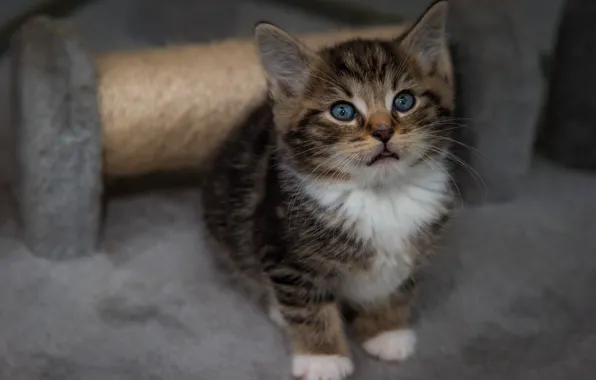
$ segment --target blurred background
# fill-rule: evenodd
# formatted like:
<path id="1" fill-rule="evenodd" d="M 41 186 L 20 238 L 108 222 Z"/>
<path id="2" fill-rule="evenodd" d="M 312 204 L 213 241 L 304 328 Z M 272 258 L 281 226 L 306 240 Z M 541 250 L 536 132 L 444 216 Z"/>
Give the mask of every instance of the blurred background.
<path id="1" fill-rule="evenodd" d="M 200 41 L 240 36 L 250 36 L 255 22 L 265 19 L 278 23 L 293 32 L 306 32 L 323 31 L 343 26 L 370 24 L 382 24 L 397 20 L 405 20 L 417 17 L 432 1 L 426 0 L 305 0 L 222 0 L 216 2 L 205 0 L 20 0 L 3 0 L 0 5 L 0 36 L 5 44 L 15 23 L 25 14 L 33 9 L 43 8 L 50 13 L 66 15 L 84 32 L 92 47 L 97 51 L 162 44 L 167 42 Z M 554 32 L 563 0 L 521 0 L 515 3 L 516 11 L 524 21 L 528 35 L 534 44 L 547 53 L 552 49 Z"/>
<path id="2" fill-rule="evenodd" d="M 217 1 L 203 0 L 2 0 L 0 4 L 0 115 L 7 115 L 0 119 L 0 148 L 7 142 L 9 97 L 8 92 L 9 65 L 8 50 L 11 38 L 25 20 L 35 14 L 43 14 L 67 20 L 79 31 L 90 50 L 96 53 L 115 50 L 153 47 L 179 43 L 213 41 L 227 38 L 250 37 L 255 23 L 264 19 L 276 23 L 293 33 L 323 32 L 342 28 L 397 23 L 415 18 L 433 1 L 426 0 L 372 0 L 368 1 L 346 0 L 224 0 Z M 555 46 L 556 33 L 563 0 L 521 0 L 507 2 L 508 12 L 515 15 L 517 29 L 511 36 L 501 37 L 490 44 L 495 55 L 499 44 L 517 44 L 520 33 L 523 41 L 520 49 L 529 52 L 519 59 L 524 62 L 535 58 L 540 64 L 542 78 L 546 78 L 551 54 Z M 0 174 L 8 172 L 6 160 L 0 160 Z M 546 89 L 539 84 L 529 86 L 541 92 Z M 480 56 L 484 54 L 482 49 L 477 49 Z M 497 33 L 507 29 L 504 25 Z M 469 33 L 469 29 L 464 29 L 462 33 Z M 512 71 L 522 71 L 516 67 Z"/>

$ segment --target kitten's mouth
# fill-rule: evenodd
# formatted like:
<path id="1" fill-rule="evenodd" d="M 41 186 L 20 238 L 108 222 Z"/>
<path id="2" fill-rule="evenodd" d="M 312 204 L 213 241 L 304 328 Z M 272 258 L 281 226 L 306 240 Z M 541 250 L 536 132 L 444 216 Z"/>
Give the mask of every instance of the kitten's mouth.
<path id="1" fill-rule="evenodd" d="M 385 150 L 374 157 L 373 158 L 368 164 L 368 166 L 371 166 L 381 161 L 394 160 L 399 160 L 399 156 L 395 153 L 385 149 Z"/>

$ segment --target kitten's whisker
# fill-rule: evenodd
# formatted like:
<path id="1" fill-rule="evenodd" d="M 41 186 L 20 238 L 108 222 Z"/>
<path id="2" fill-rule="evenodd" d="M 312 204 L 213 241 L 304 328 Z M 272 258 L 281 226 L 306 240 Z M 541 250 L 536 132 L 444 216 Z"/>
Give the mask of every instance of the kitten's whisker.
<path id="1" fill-rule="evenodd" d="M 462 124 L 457 124 L 448 122 L 436 121 L 435 122 L 423 124 L 420 125 L 420 129 L 435 129 L 431 132 L 442 133 L 452 131 L 456 131 L 465 128 L 469 128 L 472 130 L 469 126 Z"/>
<path id="2" fill-rule="evenodd" d="M 456 130 L 464 128 L 471 128 L 471 127 L 465 124 L 454 123 L 452 122 L 446 121 L 442 121 L 438 120 L 440 121 L 435 121 L 430 123 L 426 123 L 426 122 L 421 123 L 420 127 L 425 128 L 433 128 L 442 126 L 446 126 L 450 128 L 445 128 L 441 129 L 441 131 L 445 131 Z"/>
<path id="3" fill-rule="evenodd" d="M 298 184 L 291 201 L 288 207 L 288 211 L 291 215 L 291 212 L 297 199 L 298 194 L 301 194 L 303 198 L 305 192 L 303 190 L 308 181 L 312 180 L 316 180 L 320 178 L 324 178 L 327 174 L 337 166 L 336 162 L 342 162 L 342 160 L 346 160 L 345 156 L 343 156 L 339 153 L 333 153 L 332 155 L 323 161 L 308 174 L 304 175 L 304 177 Z M 324 172 L 317 174 L 318 169 L 323 166 L 327 166 L 327 168 Z"/>
<path id="4" fill-rule="evenodd" d="M 304 151 L 298 152 L 293 154 L 289 153 L 283 155 L 288 158 L 295 159 L 304 158 L 304 156 L 308 157 L 307 154 L 312 153 L 308 156 L 314 157 L 323 156 L 328 154 L 329 153 L 323 150 L 318 147 L 314 147 L 316 148 L 311 148 Z"/>
<path id="5" fill-rule="evenodd" d="M 448 141 L 459 145 L 478 155 L 480 157 L 484 159 L 488 160 L 488 157 L 485 155 L 479 150 L 469 145 L 451 138 L 439 136 L 433 136 L 433 138 L 445 141 Z"/>
<path id="6" fill-rule="evenodd" d="M 335 173 L 331 176 L 330 180 L 333 182 L 336 178 L 340 180 L 340 176 L 343 174 L 343 168 L 346 166 L 351 164 L 351 156 L 340 156 L 339 159 L 334 160 L 329 163 L 327 170 L 319 175 L 321 177 L 326 177 L 331 170 L 335 170 Z M 319 202 L 314 210 L 317 212 L 323 207 Z"/>
<path id="7" fill-rule="evenodd" d="M 468 128 L 473 129 L 466 123 L 473 119 L 461 118 L 457 118 L 448 116 L 437 119 L 437 115 L 432 114 L 426 115 L 416 123 L 422 127 L 430 125 L 439 124 L 444 124 L 455 125 L 464 128 Z M 433 123 L 428 124 L 427 121 L 430 120 L 434 120 Z M 460 121 L 465 123 L 459 123 Z"/>
<path id="8" fill-rule="evenodd" d="M 288 222 L 290 225 L 293 220 L 293 215 L 294 205 L 296 201 L 298 196 L 301 195 L 304 197 L 304 192 L 302 191 L 307 180 L 310 174 L 308 174 L 299 182 L 294 190 L 291 198 L 288 205 L 288 212 L 289 216 L 288 218 Z M 322 161 L 324 162 L 320 164 L 322 164 L 326 161 Z M 332 158 L 327 158 L 330 159 Z"/>
<path id="9" fill-rule="evenodd" d="M 455 126 L 451 123 L 444 123 L 444 125 L 448 125 L 452 127 L 450 128 L 443 129 L 439 131 L 425 131 L 420 133 L 424 133 L 426 136 L 430 136 L 434 139 L 445 141 L 456 144 L 466 149 L 484 159 L 488 159 L 480 150 L 460 141 L 454 139 L 446 136 L 442 136 L 441 134 L 448 131 L 457 129 L 466 125 Z M 408 133 L 401 136 L 402 141 L 407 141 L 409 137 L 408 134 L 414 134 L 423 130 L 428 127 L 434 127 L 439 126 L 443 124 L 443 122 L 439 121 L 438 122 L 422 125 L 414 129 Z"/>
<path id="10" fill-rule="evenodd" d="M 418 146 L 412 146 L 413 150 L 418 154 L 419 154 L 421 159 L 430 166 L 433 170 L 437 170 L 437 168 L 442 171 L 449 176 L 451 182 L 456 189 L 460 202 L 463 203 L 463 199 L 462 194 L 459 187 L 457 183 L 449 171 L 440 164 L 436 165 L 438 166 L 433 165 L 431 161 L 425 153 L 424 155 L 424 147 L 417 149 Z M 425 189 L 428 190 L 430 189 Z"/>
<path id="11" fill-rule="evenodd" d="M 298 183 L 297 187 L 294 192 L 294 195 L 291 200 L 288 206 L 288 214 L 292 215 L 294 204 L 297 200 L 298 195 L 302 196 L 301 200 L 305 197 L 305 193 L 303 190 L 305 186 L 309 180 L 316 180 L 317 178 L 316 172 L 318 168 L 329 163 L 342 158 L 338 153 L 333 153 L 332 155 L 323 161 L 318 165 L 308 174 L 304 175 L 303 179 Z M 293 218 L 289 217 L 288 221 L 290 224 Z"/>
<path id="12" fill-rule="evenodd" d="M 445 155 L 446 158 L 453 162 L 457 164 L 468 172 L 472 177 L 480 188 L 484 196 L 486 195 L 487 185 L 480 174 L 470 165 L 460 158 L 447 151 L 441 150 L 434 147 L 429 147 L 428 149 L 437 153 Z"/>
<path id="13" fill-rule="evenodd" d="M 355 152 L 348 155 L 347 158 L 346 162 L 344 162 L 343 166 L 339 168 L 339 172 L 344 172 L 347 168 L 355 166 L 355 163 L 357 163 L 361 161 L 361 159 L 358 154 L 358 152 Z"/>

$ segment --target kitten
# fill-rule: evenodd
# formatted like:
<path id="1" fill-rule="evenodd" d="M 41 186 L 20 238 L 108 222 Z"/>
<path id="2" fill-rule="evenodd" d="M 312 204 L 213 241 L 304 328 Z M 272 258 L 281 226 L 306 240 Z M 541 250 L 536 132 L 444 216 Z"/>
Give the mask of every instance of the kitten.
<path id="1" fill-rule="evenodd" d="M 222 149 L 208 175 L 203 194 L 205 219 L 219 256 L 227 258 L 232 267 L 266 294 L 272 318 L 287 330 L 293 346 L 292 375 L 304 379 L 343 379 L 354 371 L 344 331 L 344 307 L 350 308 L 354 317 L 351 323 L 356 337 L 368 353 L 383 360 L 401 361 L 413 352 L 416 338 L 408 323 L 408 313 L 414 288 L 414 276 L 437 243 L 451 212 L 452 200 L 447 163 L 451 128 L 449 122 L 454 104 L 451 68 L 445 35 L 446 1 L 438 1 L 404 35 L 390 41 L 356 39 L 314 52 L 280 29 L 264 22 L 255 27 L 256 43 L 269 84 L 270 102 L 256 110 L 234 138 Z"/>

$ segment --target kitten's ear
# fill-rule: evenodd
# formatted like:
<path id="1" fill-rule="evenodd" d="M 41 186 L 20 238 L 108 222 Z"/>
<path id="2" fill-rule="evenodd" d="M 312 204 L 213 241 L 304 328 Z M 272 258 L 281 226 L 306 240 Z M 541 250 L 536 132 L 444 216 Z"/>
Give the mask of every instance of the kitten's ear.
<path id="1" fill-rule="evenodd" d="M 400 38 L 400 43 L 403 49 L 417 58 L 423 69 L 428 71 L 437 65 L 444 62 L 444 58 L 448 56 L 448 50 L 445 30 L 448 11 L 448 2 L 444 0 L 436 2 L 427 9 L 424 13 L 404 36 Z"/>
<path id="2" fill-rule="evenodd" d="M 281 29 L 269 23 L 259 23 L 255 28 L 255 38 L 258 52 L 260 56 L 262 64 L 273 92 L 277 94 L 282 94 L 286 96 L 296 96 L 302 91 L 307 79 L 311 60 L 313 59 L 313 54 L 300 42 Z"/>

